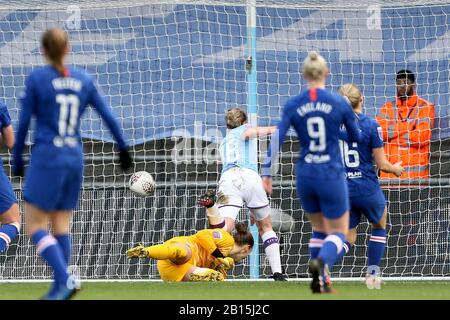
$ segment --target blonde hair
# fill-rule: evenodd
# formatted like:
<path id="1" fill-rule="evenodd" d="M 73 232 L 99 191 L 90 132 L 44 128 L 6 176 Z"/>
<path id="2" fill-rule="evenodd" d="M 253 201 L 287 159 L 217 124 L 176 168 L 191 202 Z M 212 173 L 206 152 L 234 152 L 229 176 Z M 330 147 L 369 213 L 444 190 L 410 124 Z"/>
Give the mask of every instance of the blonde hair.
<path id="1" fill-rule="evenodd" d="M 362 94 L 359 88 L 355 84 L 351 83 L 346 83 L 348 84 L 345 84 L 339 88 L 339 94 L 347 98 L 349 102 L 353 109 L 356 109 L 360 103 L 362 98 Z"/>
<path id="2" fill-rule="evenodd" d="M 235 108 L 230 109 L 226 112 L 225 117 L 226 124 L 228 129 L 233 129 L 238 127 L 244 124 L 247 120 L 247 115 L 243 109 L 239 108 L 235 107 Z"/>
<path id="3" fill-rule="evenodd" d="M 316 51 L 311 51 L 306 58 L 303 63 L 303 71 L 304 77 L 308 80 L 318 80 L 325 74 L 328 69 L 327 61 Z"/>

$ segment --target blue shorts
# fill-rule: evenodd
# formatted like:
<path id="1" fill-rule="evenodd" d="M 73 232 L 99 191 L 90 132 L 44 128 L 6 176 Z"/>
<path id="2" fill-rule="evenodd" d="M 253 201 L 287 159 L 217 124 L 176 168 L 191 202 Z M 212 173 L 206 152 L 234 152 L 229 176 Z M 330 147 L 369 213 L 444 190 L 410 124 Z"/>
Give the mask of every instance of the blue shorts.
<path id="1" fill-rule="evenodd" d="M 31 165 L 27 171 L 26 176 L 26 180 L 24 192 L 24 200 L 29 203 L 45 211 L 72 210 L 76 208 L 78 201 L 83 178 L 83 167 L 51 167 L 36 165 Z"/>
<path id="2" fill-rule="evenodd" d="M 370 223 L 378 223 L 383 216 L 386 205 L 386 201 L 383 193 L 380 189 L 373 194 L 368 196 L 350 197 L 350 203 L 351 207 L 350 212 L 350 223 L 349 228 L 352 229 L 356 227 L 360 223 L 361 219 L 361 215 L 363 215 L 367 218 Z"/>
<path id="3" fill-rule="evenodd" d="M 297 191 L 304 210 L 307 214 L 322 212 L 324 216 L 329 219 L 336 219 L 341 217 L 349 208 L 348 186 L 345 178 L 333 180 L 322 180 L 300 177 L 302 178 L 297 177 Z"/>
<path id="4" fill-rule="evenodd" d="M 13 204 L 17 203 L 17 199 L 15 195 L 10 181 L 6 175 L 3 168 L 1 168 L 0 173 L 0 215 L 4 213 L 9 209 L 10 209 Z"/>

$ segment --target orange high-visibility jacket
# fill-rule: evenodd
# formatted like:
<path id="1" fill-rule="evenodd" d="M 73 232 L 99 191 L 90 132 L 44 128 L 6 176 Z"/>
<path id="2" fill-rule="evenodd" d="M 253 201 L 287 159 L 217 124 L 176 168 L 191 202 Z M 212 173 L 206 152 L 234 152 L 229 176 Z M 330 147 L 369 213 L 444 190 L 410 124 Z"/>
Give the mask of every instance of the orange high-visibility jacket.
<path id="1" fill-rule="evenodd" d="M 376 118 L 382 129 L 385 152 L 389 161 L 393 164 L 399 161 L 403 161 L 402 166 L 406 169 L 400 178 L 429 178 L 429 156 L 430 150 L 431 130 L 434 125 L 434 118 L 435 112 L 433 104 L 420 98 L 416 94 L 403 101 L 398 98 L 394 101 L 386 102 L 381 108 Z M 395 178 L 394 174 L 388 174 L 381 172 L 381 178 Z"/>

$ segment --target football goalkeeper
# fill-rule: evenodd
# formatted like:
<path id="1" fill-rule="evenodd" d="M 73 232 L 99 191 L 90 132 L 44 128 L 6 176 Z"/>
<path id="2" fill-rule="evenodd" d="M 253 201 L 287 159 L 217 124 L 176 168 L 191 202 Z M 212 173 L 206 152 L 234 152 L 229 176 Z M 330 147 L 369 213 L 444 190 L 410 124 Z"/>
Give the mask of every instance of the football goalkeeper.
<path id="1" fill-rule="evenodd" d="M 171 238 L 162 244 L 145 247 L 141 244 L 127 251 L 127 258 L 150 258 L 158 260 L 157 266 L 159 274 L 164 281 L 171 281 L 175 282 L 186 281 L 223 281 L 235 262 L 239 262 L 250 254 L 254 244 L 253 238 L 246 225 L 242 223 L 237 223 L 234 236 L 222 229 L 208 229 L 202 230 L 191 236 L 184 236 Z"/>

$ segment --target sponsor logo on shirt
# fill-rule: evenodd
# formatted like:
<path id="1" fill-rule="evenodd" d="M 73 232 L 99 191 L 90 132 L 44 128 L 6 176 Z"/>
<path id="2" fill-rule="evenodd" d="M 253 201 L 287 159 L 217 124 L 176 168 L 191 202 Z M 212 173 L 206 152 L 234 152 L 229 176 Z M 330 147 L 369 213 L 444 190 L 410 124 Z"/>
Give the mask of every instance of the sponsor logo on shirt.
<path id="1" fill-rule="evenodd" d="M 308 163 L 313 163 L 317 164 L 329 162 L 331 158 L 330 157 L 328 154 L 321 155 L 307 154 L 305 157 L 305 162 Z"/>
<path id="2" fill-rule="evenodd" d="M 358 171 L 354 171 L 356 172 L 348 172 L 347 174 L 347 178 L 352 179 L 362 178 L 362 172 Z"/>

